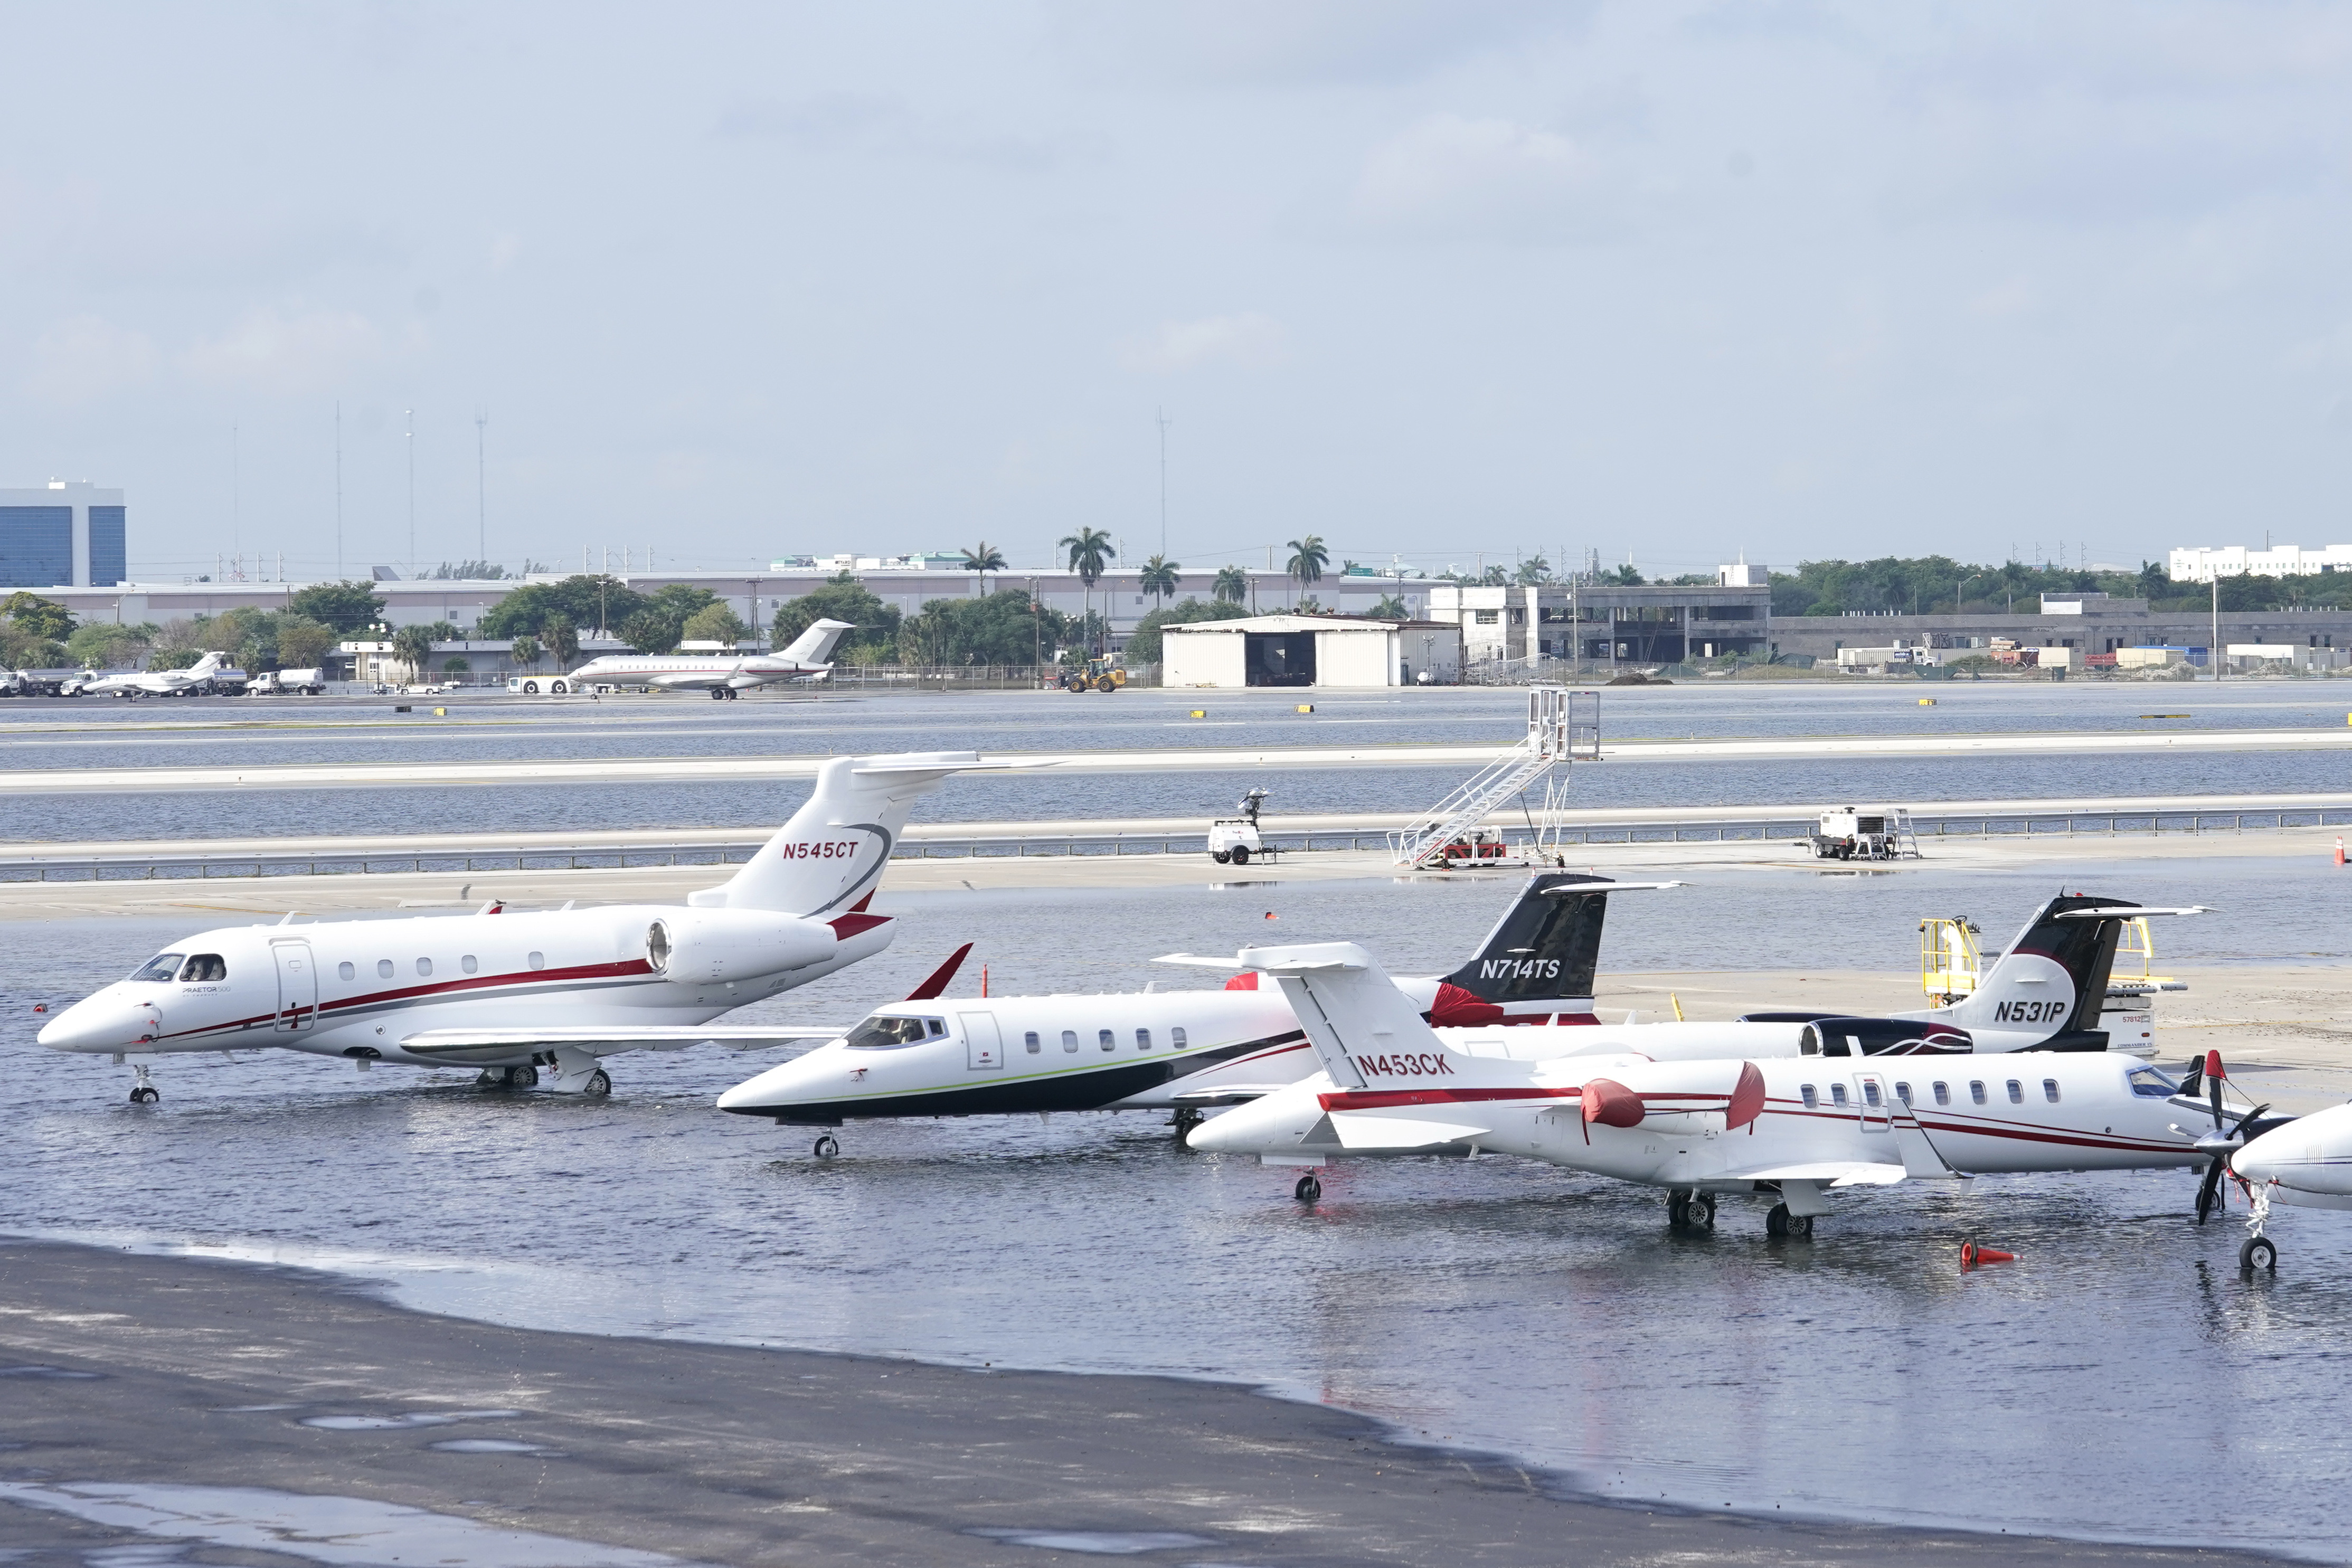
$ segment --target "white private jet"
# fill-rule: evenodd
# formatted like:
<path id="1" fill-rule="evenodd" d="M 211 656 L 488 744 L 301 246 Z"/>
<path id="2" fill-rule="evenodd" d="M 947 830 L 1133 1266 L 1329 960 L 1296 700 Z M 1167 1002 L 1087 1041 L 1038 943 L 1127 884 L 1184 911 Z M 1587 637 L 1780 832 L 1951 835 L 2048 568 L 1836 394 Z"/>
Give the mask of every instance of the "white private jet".
<path id="1" fill-rule="evenodd" d="M 1322 1067 L 1318 1076 L 1212 1119 L 1189 1133 L 1190 1146 L 1205 1152 L 1255 1153 L 1268 1163 L 1315 1166 L 1339 1153 L 1425 1152 L 1463 1147 L 1510 1153 L 1666 1189 L 1675 1225 L 1712 1227 L 1717 1194 L 1777 1191 L 1767 1232 L 1808 1237 L 1832 1190 L 1994 1172 L 2071 1171 L 2200 1164 L 2206 1156 L 2174 1123 L 2179 1086 L 2152 1068 L 2119 1052 L 2057 1052 L 1974 1059 L 1942 1056 L 1868 1062 L 1820 1058 L 1661 1061 L 1640 1056 L 1582 1056 L 1530 1062 L 1461 1056 L 1446 1049 L 1361 947 L 1347 942 L 1244 951 L 1238 961 L 1277 980 Z M 1302 1202 L 1320 1198 L 1320 1182 L 1310 1169 L 1294 1190 Z"/>
<path id="2" fill-rule="evenodd" d="M 1222 990 L 1000 997 L 883 1007 L 825 1045 L 727 1090 L 718 1107 L 789 1125 L 837 1127 L 853 1119 L 1088 1110 L 1172 1110 L 1188 1126 L 1205 1107 L 1245 1101 L 1295 1081 L 1316 1068 L 1286 1000 L 1246 973 Z M 1398 979 L 1395 985 L 1461 1049 L 1524 1054 L 1539 1037 L 1556 1052 L 1592 1046 L 1621 1032 L 1597 1024 L 1591 997 L 1608 894 L 1681 885 L 1619 882 L 1578 873 L 1538 873 L 1466 963 L 1447 976 Z M 1713 1024 L 1637 1026 L 1643 1037 L 1683 1031 L 1704 1038 L 1713 1054 L 1779 1040 L 1793 1052 L 1801 1025 Z M 819 1158 L 839 1151 L 829 1134 L 816 1140 Z"/>
<path id="3" fill-rule="evenodd" d="M 225 654 L 208 651 L 200 660 L 186 668 L 125 672 L 82 682 L 74 694 L 85 696 L 112 696 L 136 700 L 143 697 L 185 695 L 207 683 L 227 665 Z"/>
<path id="4" fill-rule="evenodd" d="M 576 690 L 602 682 L 649 686 L 665 689 L 708 689 L 715 700 L 735 699 L 741 690 L 788 679 L 822 679 L 831 669 L 830 656 L 840 637 L 855 625 L 823 618 L 813 625 L 782 651 L 762 655 L 603 655 L 563 678 Z"/>
<path id="5" fill-rule="evenodd" d="M 894 921 L 866 910 L 913 804 L 956 772 L 1001 767 L 967 752 L 833 758 L 824 764 L 810 801 L 725 885 L 691 893 L 685 906 L 646 905 L 505 914 L 495 902 L 467 915 L 217 928 L 174 942 L 123 980 L 71 1006 L 39 1031 L 39 1044 L 62 1052 L 108 1054 L 135 1065 L 134 1103 L 156 1101 L 148 1064 L 163 1054 L 273 1047 L 357 1061 L 482 1068 L 482 1079 L 528 1087 L 547 1068 L 558 1090 L 606 1094 L 611 1083 L 600 1058 L 634 1048 L 677 1049 L 708 1039 L 742 1046 L 830 1036 L 831 1029 L 709 1026 L 708 1020 L 834 972 L 889 945 Z"/>

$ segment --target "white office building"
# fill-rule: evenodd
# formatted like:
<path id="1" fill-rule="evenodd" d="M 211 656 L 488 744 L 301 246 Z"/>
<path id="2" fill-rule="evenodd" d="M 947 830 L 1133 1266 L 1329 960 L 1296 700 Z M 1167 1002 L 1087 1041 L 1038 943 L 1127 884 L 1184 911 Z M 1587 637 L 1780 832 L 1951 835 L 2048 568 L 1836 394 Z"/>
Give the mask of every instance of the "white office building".
<path id="1" fill-rule="evenodd" d="M 2254 549 L 2244 546 L 2174 548 L 2169 553 L 2168 576 L 2175 582 L 2205 584 L 2220 577 L 2248 575 L 2279 577 L 2311 574 L 2332 571 L 2352 571 L 2352 542 L 2309 549 L 2290 543 Z"/>

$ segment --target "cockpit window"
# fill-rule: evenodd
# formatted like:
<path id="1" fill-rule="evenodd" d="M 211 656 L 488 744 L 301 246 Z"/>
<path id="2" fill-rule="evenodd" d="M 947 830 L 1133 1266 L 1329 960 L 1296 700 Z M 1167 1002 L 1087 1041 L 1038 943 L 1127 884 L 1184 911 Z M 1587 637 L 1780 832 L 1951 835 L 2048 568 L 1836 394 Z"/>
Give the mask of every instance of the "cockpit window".
<path id="1" fill-rule="evenodd" d="M 195 954 L 188 959 L 179 976 L 181 982 L 220 982 L 226 980 L 226 967 L 223 956 L 216 954 Z"/>
<path id="2" fill-rule="evenodd" d="M 862 1023 L 845 1037 L 848 1047 L 861 1049 L 885 1049 L 900 1047 L 921 1041 L 929 1035 L 936 1037 L 945 1033 L 943 1024 L 937 1020 L 875 1015 Z"/>
<path id="3" fill-rule="evenodd" d="M 132 982 L 169 982 L 173 979 L 185 955 L 178 953 L 163 953 L 156 956 L 130 977 Z"/>
<path id="4" fill-rule="evenodd" d="M 2147 1098 L 2168 1098 L 2179 1091 L 2179 1085 L 2154 1067 L 2142 1066 L 2132 1068 L 2127 1074 L 2127 1080 L 2135 1096 Z"/>

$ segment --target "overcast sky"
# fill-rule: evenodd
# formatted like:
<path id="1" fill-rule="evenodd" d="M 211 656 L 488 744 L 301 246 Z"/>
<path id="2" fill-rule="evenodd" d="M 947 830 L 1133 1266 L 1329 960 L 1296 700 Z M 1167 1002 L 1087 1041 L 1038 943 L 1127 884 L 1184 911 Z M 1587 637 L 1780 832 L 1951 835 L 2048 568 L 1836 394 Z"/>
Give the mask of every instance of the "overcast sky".
<path id="1" fill-rule="evenodd" d="M 1160 410 L 1166 413 L 1168 553 L 1202 573 L 1312 531 L 1340 557 L 1440 565 L 1591 549 L 1654 573 L 1885 553 L 2137 562 L 2179 543 L 2352 539 L 2352 9 L 2300 5 L 1534 5 L 1507 0 L 1161 0 L 1147 5 L 236 5 L 0 6 L 12 67 L 0 106 L 0 486 L 84 478 L 129 489 L 134 573 L 203 571 L 233 544 L 304 576 L 335 565 L 335 406 L 341 401 L 344 564 L 409 561 L 408 410 L 414 410 L 415 559 L 476 553 L 478 412 L 487 411 L 487 552 L 508 564 L 596 557 L 730 570 L 791 552 L 950 551 L 984 538 L 1032 565 L 1079 524 L 1108 528 L 1134 559 L 1160 548 Z"/>

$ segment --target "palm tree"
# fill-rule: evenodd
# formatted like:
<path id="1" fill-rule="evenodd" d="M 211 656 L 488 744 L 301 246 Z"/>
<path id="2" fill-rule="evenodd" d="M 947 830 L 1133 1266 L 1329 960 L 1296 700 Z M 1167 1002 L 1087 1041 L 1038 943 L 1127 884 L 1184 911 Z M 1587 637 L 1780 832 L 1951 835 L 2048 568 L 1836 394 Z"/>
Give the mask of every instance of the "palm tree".
<path id="1" fill-rule="evenodd" d="M 543 656 L 542 646 L 536 637 L 527 635 L 515 638 L 511 647 L 511 653 L 514 662 L 534 670 Z"/>
<path id="2" fill-rule="evenodd" d="M 1520 563 L 1516 574 L 1516 581 L 1522 585 L 1541 584 L 1549 579 L 1550 568 L 1548 560 L 1539 554 L 1527 559 Z"/>
<path id="3" fill-rule="evenodd" d="M 1247 597 L 1248 586 L 1246 576 L 1240 567 L 1229 564 L 1220 569 L 1214 576 L 1213 586 L 1213 600 L 1239 605 Z"/>
<path id="4" fill-rule="evenodd" d="M 986 580 L 987 574 L 1005 570 L 1006 560 L 1000 551 L 982 539 L 975 548 L 962 551 L 965 570 L 979 574 L 979 584 L 982 595 L 985 596 L 987 592 Z"/>
<path id="5" fill-rule="evenodd" d="M 556 662 L 558 673 L 567 672 L 579 654 L 580 647 L 577 630 L 567 617 L 552 615 L 542 626 L 539 634 L 541 644 Z"/>
<path id="6" fill-rule="evenodd" d="M 1370 618 L 1398 621 L 1411 620 L 1411 612 L 1401 596 L 1391 594 L 1383 595 L 1368 614 Z"/>
<path id="7" fill-rule="evenodd" d="M 421 681 L 435 640 L 434 628 L 420 625 L 408 625 L 398 628 L 391 638 L 394 658 L 409 669 L 411 682 Z"/>
<path id="8" fill-rule="evenodd" d="M 1319 535 L 1308 534 L 1304 539 L 1287 542 L 1292 553 L 1286 566 L 1286 573 L 1297 581 L 1302 590 L 1318 581 L 1329 558 L 1328 550 Z"/>
<path id="9" fill-rule="evenodd" d="M 1179 563 L 1169 562 L 1163 555 L 1156 554 L 1150 558 L 1139 574 L 1139 587 L 1154 597 L 1156 608 L 1166 598 L 1173 596 L 1180 584 Z"/>
<path id="10" fill-rule="evenodd" d="M 1091 589 L 1103 574 L 1108 562 L 1117 556 L 1108 531 L 1082 525 L 1075 534 L 1065 537 L 1058 542 L 1068 551 L 1069 568 L 1079 576 L 1086 591 L 1085 607 L 1087 615 L 1091 615 Z"/>

